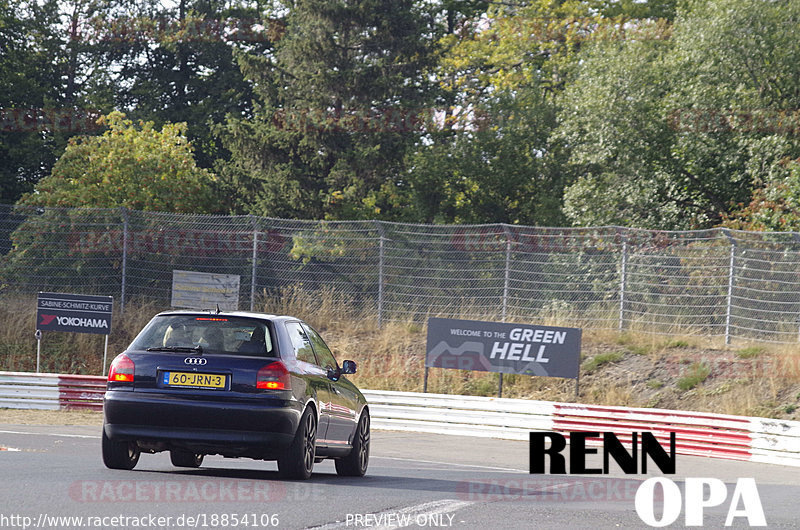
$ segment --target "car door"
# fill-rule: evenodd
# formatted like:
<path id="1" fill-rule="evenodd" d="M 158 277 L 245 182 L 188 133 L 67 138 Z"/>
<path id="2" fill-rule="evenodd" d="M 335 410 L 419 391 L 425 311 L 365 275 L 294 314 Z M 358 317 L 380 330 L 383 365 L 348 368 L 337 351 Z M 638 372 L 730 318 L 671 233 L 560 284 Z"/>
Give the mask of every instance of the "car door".
<path id="1" fill-rule="evenodd" d="M 305 378 L 316 396 L 317 404 L 319 408 L 319 420 L 317 428 L 317 442 L 321 445 L 326 445 L 329 427 L 331 395 L 330 381 L 325 370 L 320 367 L 315 355 L 310 339 L 299 322 L 287 322 L 285 326 L 292 343 L 296 360 L 303 364 L 303 370 L 305 374 Z"/>
<path id="2" fill-rule="evenodd" d="M 311 327 L 303 323 L 305 329 L 313 347 L 320 367 L 335 377 L 330 380 L 330 401 L 328 408 L 330 416 L 327 438 L 330 444 L 348 444 L 356 427 L 357 418 L 358 400 L 354 385 L 341 376 L 339 367 L 332 353 L 320 335 Z"/>

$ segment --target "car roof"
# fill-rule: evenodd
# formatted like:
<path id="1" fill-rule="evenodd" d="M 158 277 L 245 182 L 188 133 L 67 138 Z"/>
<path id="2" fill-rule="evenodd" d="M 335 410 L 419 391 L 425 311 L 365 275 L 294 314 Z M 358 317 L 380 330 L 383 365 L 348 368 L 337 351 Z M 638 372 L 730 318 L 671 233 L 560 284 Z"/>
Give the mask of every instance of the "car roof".
<path id="1" fill-rule="evenodd" d="M 302 320 L 288 315 L 279 315 L 247 311 L 217 311 L 213 309 L 197 310 L 187 310 L 168 310 L 157 314 L 156 316 L 183 315 L 212 315 L 222 317 L 235 317 L 256 318 L 266 320 L 278 321 L 295 320 Z"/>

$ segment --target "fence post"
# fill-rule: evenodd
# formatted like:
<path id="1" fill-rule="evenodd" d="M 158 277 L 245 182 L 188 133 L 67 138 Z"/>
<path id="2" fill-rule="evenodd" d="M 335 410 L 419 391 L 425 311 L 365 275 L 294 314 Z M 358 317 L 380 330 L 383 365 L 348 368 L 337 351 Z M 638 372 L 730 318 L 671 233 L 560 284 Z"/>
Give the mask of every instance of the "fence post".
<path id="1" fill-rule="evenodd" d="M 377 304 L 378 326 L 380 328 L 382 327 L 383 317 L 384 293 L 384 259 L 385 261 L 384 248 L 385 239 L 383 223 L 377 220 L 374 222 L 376 223 L 379 235 L 379 255 L 378 278 L 378 297 Z"/>
<path id="2" fill-rule="evenodd" d="M 508 296 L 509 292 L 510 276 L 511 246 L 511 236 L 509 228 L 505 225 L 503 225 L 506 237 L 505 273 L 504 280 L 504 284 L 502 304 L 502 321 L 505 322 L 507 316 Z M 501 383 L 501 390 L 502 388 L 502 381 Z"/>
<path id="3" fill-rule="evenodd" d="M 627 263 L 628 259 L 627 246 L 627 238 L 624 231 L 620 231 L 620 235 L 622 239 L 622 254 L 621 259 L 620 280 L 619 303 L 619 322 L 618 331 L 622 332 L 624 328 L 625 295 L 627 272 Z"/>
<path id="4" fill-rule="evenodd" d="M 734 284 L 734 276 L 735 256 L 736 242 L 727 231 L 724 232 L 731 244 L 730 251 L 728 285 L 726 301 L 726 312 L 725 335 L 725 344 L 728 345 L 731 343 L 731 338 L 730 331 L 731 327 L 732 305 L 732 296 Z"/>
<path id="5" fill-rule="evenodd" d="M 251 281 L 250 304 L 250 311 L 254 311 L 254 304 L 256 288 L 257 272 L 257 260 L 258 238 L 258 220 L 253 216 L 251 216 L 253 227 L 253 237 L 252 258 Z"/>
<path id="6" fill-rule="evenodd" d="M 126 298 L 126 284 L 127 262 L 128 230 L 128 210 L 122 206 L 120 210 L 123 222 L 123 237 L 122 254 L 121 279 L 120 314 L 124 313 Z"/>

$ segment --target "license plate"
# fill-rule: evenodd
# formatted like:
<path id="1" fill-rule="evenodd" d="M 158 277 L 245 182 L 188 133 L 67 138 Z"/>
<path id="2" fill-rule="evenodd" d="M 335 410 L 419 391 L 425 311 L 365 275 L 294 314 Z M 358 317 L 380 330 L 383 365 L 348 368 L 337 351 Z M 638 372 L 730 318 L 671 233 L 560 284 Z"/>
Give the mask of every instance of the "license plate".
<path id="1" fill-rule="evenodd" d="M 226 385 L 226 376 L 217 374 L 207 374 L 191 372 L 163 372 L 162 377 L 162 383 L 166 386 L 193 387 L 198 388 L 206 388 L 223 389 Z"/>

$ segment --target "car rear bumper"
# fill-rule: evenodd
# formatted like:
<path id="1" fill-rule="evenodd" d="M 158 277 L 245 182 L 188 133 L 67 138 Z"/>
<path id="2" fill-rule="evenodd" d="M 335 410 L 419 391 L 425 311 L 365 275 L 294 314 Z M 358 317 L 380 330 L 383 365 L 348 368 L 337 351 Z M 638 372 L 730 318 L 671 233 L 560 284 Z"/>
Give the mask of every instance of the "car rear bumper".
<path id="1" fill-rule="evenodd" d="M 297 429 L 302 411 L 302 404 L 296 401 L 264 396 L 264 399 L 207 401 L 197 400 L 157 393 L 122 391 L 107 391 L 104 399 L 105 435 L 114 440 L 133 440 L 151 442 L 163 442 L 176 446 L 205 446 L 220 448 L 227 446 L 242 448 L 283 448 L 290 444 Z"/>
<path id="2" fill-rule="evenodd" d="M 284 448 L 290 444 L 293 438 L 293 434 L 252 431 L 238 431 L 214 429 L 180 428 L 156 427 L 147 425 L 117 424 L 105 423 L 104 428 L 107 437 L 114 440 L 134 440 L 146 442 L 166 442 L 176 446 L 207 446 L 211 448 L 221 448 L 225 446 L 240 447 L 261 447 Z"/>

